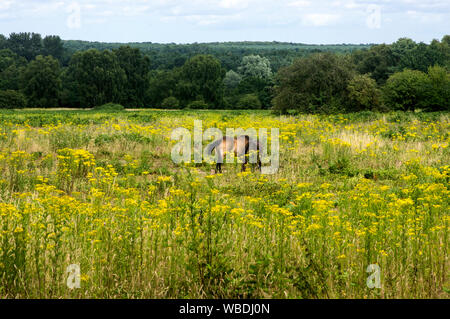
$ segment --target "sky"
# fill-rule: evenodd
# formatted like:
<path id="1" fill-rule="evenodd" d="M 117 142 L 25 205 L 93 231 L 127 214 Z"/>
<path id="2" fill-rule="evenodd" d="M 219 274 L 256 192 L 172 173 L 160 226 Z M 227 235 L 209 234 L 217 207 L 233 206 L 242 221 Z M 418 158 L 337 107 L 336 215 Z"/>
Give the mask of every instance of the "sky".
<path id="1" fill-rule="evenodd" d="M 179 43 L 241 41 L 273 41 L 318 44 L 363 43 L 391 43 L 402 37 L 408 37 L 418 42 L 422 41 L 428 43 L 434 39 L 440 39 L 446 34 L 450 34 L 450 0 L 265 0 L 69 0 L 0 0 L 0 33 L 6 36 L 13 32 L 36 32 L 42 35 L 58 35 L 63 39 L 98 41 L 107 42 L 134 42 Z"/>

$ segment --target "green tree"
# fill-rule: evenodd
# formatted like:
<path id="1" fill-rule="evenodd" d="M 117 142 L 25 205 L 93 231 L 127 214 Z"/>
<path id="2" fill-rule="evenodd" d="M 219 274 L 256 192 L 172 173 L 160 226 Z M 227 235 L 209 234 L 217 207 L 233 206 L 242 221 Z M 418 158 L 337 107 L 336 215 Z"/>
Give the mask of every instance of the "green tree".
<path id="1" fill-rule="evenodd" d="M 76 52 L 72 57 L 67 70 L 64 75 L 65 89 L 64 95 L 65 99 L 65 104 L 81 107 L 91 107 L 104 104 L 109 102 L 120 103 L 122 99 L 122 94 L 125 86 L 126 78 L 125 72 L 120 66 L 117 56 L 109 50 L 101 51 L 94 49 L 81 52 Z"/>
<path id="2" fill-rule="evenodd" d="M 179 101 L 175 97 L 171 96 L 166 98 L 162 101 L 161 106 L 162 108 L 171 109 L 175 109 L 179 108 Z"/>
<path id="3" fill-rule="evenodd" d="M 50 55 L 57 59 L 62 63 L 64 54 L 65 52 L 61 38 L 59 36 L 51 35 L 50 36 L 46 36 L 43 40 L 43 48 L 42 50 L 44 55 Z"/>
<path id="4" fill-rule="evenodd" d="M 180 68 L 175 68 L 171 70 L 166 70 L 152 71 L 149 76 L 149 87 L 147 91 L 145 100 L 146 102 L 146 106 L 153 107 L 158 107 L 162 106 L 161 104 L 166 98 L 175 96 L 177 92 L 177 86 L 179 79 Z"/>
<path id="5" fill-rule="evenodd" d="M 0 50 L 0 90 L 19 90 L 20 86 L 20 76 L 27 64 L 27 62 L 25 58 L 19 56 L 10 50 L 9 49 Z"/>
<path id="6" fill-rule="evenodd" d="M 312 113 L 323 112 L 327 113 L 341 111 L 346 111 L 348 103 L 348 85 L 354 74 L 353 66 L 349 62 L 347 58 L 328 53 L 319 53 L 308 57 L 296 60 L 291 66 L 281 69 L 277 74 L 277 84 L 275 87 L 274 109 L 285 113 L 291 110 L 295 110 L 306 113 Z"/>
<path id="7" fill-rule="evenodd" d="M 23 90 L 28 99 L 28 105 L 31 107 L 56 107 L 59 103 L 59 94 L 61 89 L 60 68 L 59 61 L 50 56 L 42 57 L 44 56 L 40 55 L 28 64 L 21 77 Z"/>
<path id="8" fill-rule="evenodd" d="M 427 99 L 425 103 L 428 111 L 450 111 L 450 72 L 446 69 L 442 67 L 438 66 L 433 66 L 428 69 L 429 86 L 426 91 Z"/>
<path id="9" fill-rule="evenodd" d="M 254 77 L 264 79 L 270 79 L 272 76 L 272 72 L 270 62 L 267 58 L 256 55 L 250 55 L 248 56 L 244 56 L 241 63 L 240 67 L 238 68 L 238 72 L 244 77 Z"/>
<path id="10" fill-rule="evenodd" d="M 26 107 L 27 101 L 26 102 L 26 98 L 21 92 L 14 90 L 0 90 L 0 108 L 6 108 L 10 109 L 15 108 L 22 108 Z"/>
<path id="11" fill-rule="evenodd" d="M 411 70 L 407 69 L 401 72 L 398 72 L 390 76 L 383 89 L 383 98 L 386 106 L 391 110 L 409 111 L 418 108 L 426 107 L 427 103 L 427 90 L 430 86 L 430 82 L 428 76 L 423 72 L 416 70 Z"/>
<path id="12" fill-rule="evenodd" d="M 20 56 L 24 57 L 29 61 L 33 60 L 36 56 L 42 53 L 42 39 L 40 34 L 36 33 L 11 33 L 8 39 L 8 48 Z"/>
<path id="13" fill-rule="evenodd" d="M 242 80 L 242 76 L 232 70 L 229 70 L 226 74 L 224 80 L 224 85 L 226 92 L 230 92 L 237 88 Z"/>
<path id="14" fill-rule="evenodd" d="M 139 49 L 128 46 L 122 46 L 118 49 L 113 51 L 117 55 L 119 66 L 125 71 L 126 77 L 126 82 L 125 82 L 122 94 L 122 104 L 128 107 L 140 107 L 144 106 L 145 95 L 148 89 L 149 85 L 148 77 L 150 69 L 150 62 L 149 58 L 143 55 Z"/>
<path id="15" fill-rule="evenodd" d="M 380 105 L 380 97 L 381 93 L 377 86 L 376 81 L 371 78 L 367 75 L 355 75 L 350 81 L 348 85 L 349 99 L 349 106 L 348 110 L 355 112 L 365 110 L 378 110 Z"/>
<path id="16" fill-rule="evenodd" d="M 378 84 L 384 84 L 389 76 L 395 71 L 396 62 L 396 58 L 394 55 L 390 46 L 385 44 L 372 46 L 369 50 L 358 50 L 352 54 L 353 62 L 355 63 L 357 71 L 361 74 L 369 74 L 372 78 L 376 80 Z"/>
<path id="17" fill-rule="evenodd" d="M 261 107 L 261 103 L 257 95 L 255 94 L 246 94 L 239 99 L 238 105 L 237 105 L 239 109 L 260 109 Z"/>
<path id="18" fill-rule="evenodd" d="M 225 71 L 217 59 L 210 55 L 197 55 L 187 61 L 181 69 L 180 76 L 180 80 L 178 84 L 178 95 L 183 104 L 189 104 L 190 101 L 203 100 L 209 105 L 216 107 L 222 106 L 223 102 L 223 80 L 225 75 Z"/>
<path id="19" fill-rule="evenodd" d="M 257 96 L 259 101 L 260 101 L 263 108 L 270 108 L 272 103 L 273 95 L 272 86 L 273 88 L 273 82 L 272 78 L 249 77 L 245 77 L 240 83 L 235 93 L 239 95 L 248 94 L 253 94 Z"/>
<path id="20" fill-rule="evenodd" d="M 2 34 L 0 34 L 0 50 L 7 49 L 8 45 L 7 38 Z"/>

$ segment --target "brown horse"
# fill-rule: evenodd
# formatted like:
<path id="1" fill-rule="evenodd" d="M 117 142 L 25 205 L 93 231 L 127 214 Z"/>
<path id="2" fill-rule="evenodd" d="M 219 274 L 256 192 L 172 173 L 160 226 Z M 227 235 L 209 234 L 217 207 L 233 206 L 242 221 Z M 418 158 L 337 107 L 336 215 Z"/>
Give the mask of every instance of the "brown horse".
<path id="1" fill-rule="evenodd" d="M 256 141 L 247 135 L 243 135 L 236 137 L 224 137 L 213 142 L 207 146 L 206 151 L 209 157 L 214 149 L 216 152 L 216 162 L 215 173 L 222 172 L 223 159 L 226 153 L 234 153 L 234 156 L 237 156 L 241 158 L 244 157 L 244 160 L 242 164 L 242 171 L 245 171 L 245 167 L 249 160 L 249 154 L 252 150 L 257 152 L 257 161 L 258 169 L 261 170 L 261 163 L 259 151 L 260 151 L 260 143 Z"/>

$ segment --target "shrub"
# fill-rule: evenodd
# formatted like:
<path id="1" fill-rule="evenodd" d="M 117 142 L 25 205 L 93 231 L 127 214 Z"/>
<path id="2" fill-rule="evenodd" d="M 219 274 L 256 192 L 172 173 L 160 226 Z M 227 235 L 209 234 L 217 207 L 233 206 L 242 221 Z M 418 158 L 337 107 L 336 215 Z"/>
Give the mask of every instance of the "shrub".
<path id="1" fill-rule="evenodd" d="M 446 111 L 450 110 L 450 73 L 445 68 L 438 66 L 434 66 L 428 68 L 429 87 L 427 90 L 427 99 L 425 103 L 427 111 Z"/>
<path id="2" fill-rule="evenodd" d="M 254 94 L 247 94 L 240 98 L 240 99 L 238 103 L 238 108 L 241 109 L 260 109 L 261 107 L 261 103 L 258 97 Z"/>
<path id="3" fill-rule="evenodd" d="M 367 75 L 356 75 L 349 83 L 347 88 L 349 93 L 349 106 L 348 111 L 356 111 L 354 112 L 365 110 L 375 110 L 379 109 L 380 103 L 380 92 L 377 86 L 376 81 L 371 78 Z"/>
<path id="4" fill-rule="evenodd" d="M 208 104 L 206 103 L 202 100 L 197 100 L 188 104 L 188 108 L 191 109 L 208 109 Z"/>
<path id="5" fill-rule="evenodd" d="M 8 109 L 17 108 L 23 108 L 26 106 L 27 102 L 26 98 L 21 92 L 13 90 L 7 90 L 3 91 L 0 91 L 0 108 L 10 108 Z"/>
<path id="6" fill-rule="evenodd" d="M 179 108 L 179 103 L 178 99 L 172 96 L 165 98 L 161 104 L 162 109 L 163 108 L 170 109 L 175 109 Z"/>
<path id="7" fill-rule="evenodd" d="M 429 87 L 430 83 L 428 75 L 420 71 L 407 69 L 403 71 L 395 73 L 388 78 L 383 90 L 383 99 L 386 106 L 389 110 L 396 110 L 407 111 L 426 106 L 426 102 L 427 88 Z"/>
<path id="8" fill-rule="evenodd" d="M 307 113 L 329 113 L 345 111 L 348 103 L 348 92 L 347 87 L 355 72 L 350 62 L 344 57 L 329 53 L 318 53 L 305 58 L 297 59 L 291 66 L 280 69 L 277 75 L 277 84 L 275 88 L 276 97 L 273 99 L 274 109 L 286 113 L 290 110 L 295 109 L 300 112 Z"/>
<path id="9" fill-rule="evenodd" d="M 114 103 L 107 103 L 99 106 L 95 106 L 94 105 L 93 110 L 100 111 L 105 111 L 109 112 L 120 111 L 124 110 L 124 106 Z"/>

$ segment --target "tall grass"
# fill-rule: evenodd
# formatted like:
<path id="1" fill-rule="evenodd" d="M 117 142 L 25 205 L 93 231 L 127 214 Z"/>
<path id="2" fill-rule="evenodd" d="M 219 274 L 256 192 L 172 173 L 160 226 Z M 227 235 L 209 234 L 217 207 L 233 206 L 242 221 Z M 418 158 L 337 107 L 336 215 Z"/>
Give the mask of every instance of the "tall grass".
<path id="1" fill-rule="evenodd" d="M 176 112 L 144 111 L 115 113 L 19 111 L 0 113 L 0 298 L 447 298 L 450 287 L 448 274 L 449 188 L 449 114 L 407 113 L 280 117 L 264 112 Z M 211 175 L 213 165 L 207 163 L 176 166 L 170 159 L 172 129 L 182 126 L 192 130 L 194 119 L 203 119 L 203 127 L 281 128 L 280 171 L 275 175 L 264 175 L 250 171 L 241 173 L 238 165 L 227 164 L 223 174 Z M 371 289 L 366 286 L 367 266 L 377 263 L 381 270 L 381 289 Z M 73 289 L 67 287 L 67 266 L 78 263 L 81 270 L 81 287 Z"/>

